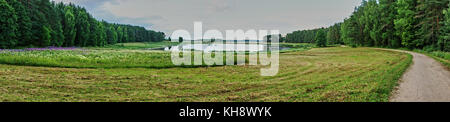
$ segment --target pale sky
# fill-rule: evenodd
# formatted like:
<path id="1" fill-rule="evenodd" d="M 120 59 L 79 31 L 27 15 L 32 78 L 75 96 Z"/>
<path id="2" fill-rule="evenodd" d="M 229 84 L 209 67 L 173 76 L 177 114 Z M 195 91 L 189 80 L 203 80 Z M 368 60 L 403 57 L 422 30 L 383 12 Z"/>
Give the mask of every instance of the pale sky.
<path id="1" fill-rule="evenodd" d="M 194 22 L 199 21 L 203 22 L 203 31 L 211 29 L 216 29 L 223 32 L 226 30 L 248 30 L 252 29 L 257 30 L 263 29 L 268 30 L 279 30 L 283 34 L 298 30 L 326 27 L 341 21 L 346 18 L 353 12 L 354 8 L 360 4 L 361 0 L 52 0 L 57 2 L 62 1 L 66 3 L 71 2 L 83 6 L 97 19 L 103 19 L 110 22 L 125 24 L 139 25 L 153 30 L 165 32 L 167 36 L 177 29 L 183 29 L 193 33 Z"/>

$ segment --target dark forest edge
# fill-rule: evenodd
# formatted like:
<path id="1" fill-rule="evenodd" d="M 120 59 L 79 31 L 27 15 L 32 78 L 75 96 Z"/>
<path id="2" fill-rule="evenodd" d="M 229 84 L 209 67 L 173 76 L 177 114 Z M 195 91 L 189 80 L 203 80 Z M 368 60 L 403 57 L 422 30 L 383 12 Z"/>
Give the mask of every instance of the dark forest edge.
<path id="1" fill-rule="evenodd" d="M 376 0 L 363 0 L 360 6 L 356 7 L 351 16 L 343 21 L 327 28 L 322 28 L 307 30 L 296 31 L 288 34 L 281 40 L 285 42 L 296 43 L 317 43 L 318 46 L 323 46 L 323 42 L 329 45 L 339 44 L 343 44 L 355 47 L 361 46 L 370 47 L 401 48 L 405 48 L 411 50 L 417 49 L 427 52 L 443 51 L 445 55 L 440 57 L 448 60 L 450 48 L 450 13 L 449 2 L 446 0 L 379 0 L 379 2 Z"/>
<path id="2" fill-rule="evenodd" d="M 135 42 L 162 42 L 165 38 L 165 34 L 162 32 L 157 32 L 152 30 L 148 30 L 143 27 L 124 24 L 109 23 L 103 20 L 96 20 L 91 14 L 87 12 L 85 8 L 73 4 L 55 3 L 54 1 L 50 2 L 49 0 L 0 0 L 0 23 L 1 32 L 0 33 L 0 49 L 5 49 L 31 47 L 46 47 L 50 46 L 61 47 L 71 47 L 75 46 L 79 47 L 96 46 L 104 46 L 118 43 Z"/>

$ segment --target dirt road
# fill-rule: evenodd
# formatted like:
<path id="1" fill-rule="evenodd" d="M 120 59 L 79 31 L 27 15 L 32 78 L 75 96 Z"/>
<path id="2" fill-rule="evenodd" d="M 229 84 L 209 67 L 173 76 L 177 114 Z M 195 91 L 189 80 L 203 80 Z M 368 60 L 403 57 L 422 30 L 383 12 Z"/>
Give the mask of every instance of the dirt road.
<path id="1" fill-rule="evenodd" d="M 417 53 L 405 51 L 401 51 L 409 53 L 413 56 L 413 63 L 411 66 L 401 78 L 400 85 L 397 90 L 392 97 L 390 101 L 395 102 L 450 102 L 450 72 L 443 67 L 440 63 L 429 57 L 425 55 Z"/>

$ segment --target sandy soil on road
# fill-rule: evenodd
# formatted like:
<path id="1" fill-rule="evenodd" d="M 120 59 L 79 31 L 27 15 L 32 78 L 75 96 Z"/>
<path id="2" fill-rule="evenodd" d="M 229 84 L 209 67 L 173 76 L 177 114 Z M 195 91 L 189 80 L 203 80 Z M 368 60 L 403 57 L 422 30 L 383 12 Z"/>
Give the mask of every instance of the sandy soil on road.
<path id="1" fill-rule="evenodd" d="M 411 66 L 402 77 L 398 88 L 392 97 L 390 101 L 395 102 L 450 102 L 450 72 L 443 66 L 438 62 L 431 58 L 425 55 L 413 52 L 401 51 L 413 55 L 413 63 Z M 398 49 L 394 51 L 399 51 Z"/>

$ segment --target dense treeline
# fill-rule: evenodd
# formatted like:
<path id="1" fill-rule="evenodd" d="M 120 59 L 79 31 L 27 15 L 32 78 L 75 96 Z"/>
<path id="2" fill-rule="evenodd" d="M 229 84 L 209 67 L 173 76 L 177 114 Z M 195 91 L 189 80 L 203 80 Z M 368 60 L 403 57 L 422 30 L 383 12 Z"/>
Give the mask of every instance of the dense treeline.
<path id="1" fill-rule="evenodd" d="M 450 19 L 449 0 L 363 0 L 361 5 L 355 8 L 354 13 L 348 18 L 344 20 L 344 22 L 335 24 L 335 25 L 325 29 L 327 32 L 327 44 L 337 44 L 342 43 L 353 46 L 368 46 L 383 47 L 398 48 L 405 47 L 411 49 L 423 49 L 429 51 L 437 50 L 444 51 L 450 51 Z M 297 31 L 287 35 L 286 38 L 288 42 L 306 42 L 313 43 L 316 41 L 312 39 L 320 29 L 316 29 L 312 30 Z"/>
<path id="2" fill-rule="evenodd" d="M 324 28 L 319 28 L 321 29 L 306 30 L 296 31 L 292 33 L 286 35 L 285 40 L 286 42 L 293 43 L 314 43 L 315 41 L 316 33 L 320 30 Z"/>
<path id="3" fill-rule="evenodd" d="M 0 0 L 0 48 L 31 47 L 62 46 L 77 46 L 81 47 L 86 46 L 103 46 L 108 44 L 112 44 L 126 42 L 152 42 L 163 41 L 165 37 L 164 33 L 147 30 L 143 27 L 120 24 L 114 24 L 103 21 L 99 21 L 94 18 L 87 12 L 85 8 L 72 4 L 67 4 L 51 2 L 48 0 Z"/>
<path id="4" fill-rule="evenodd" d="M 284 42 L 295 43 L 318 43 L 318 45 L 322 45 L 322 46 L 327 44 L 330 45 L 340 44 L 344 44 L 341 38 L 341 23 L 338 23 L 334 25 L 329 27 L 330 28 L 321 28 L 309 30 L 306 30 L 296 31 L 292 33 L 287 34 L 286 37 L 282 38 L 286 41 Z M 319 40 L 318 41 L 318 39 L 325 38 L 325 41 Z M 322 32 L 324 33 L 319 35 L 317 34 L 322 33 Z M 317 42 L 320 41 L 322 42 Z"/>

